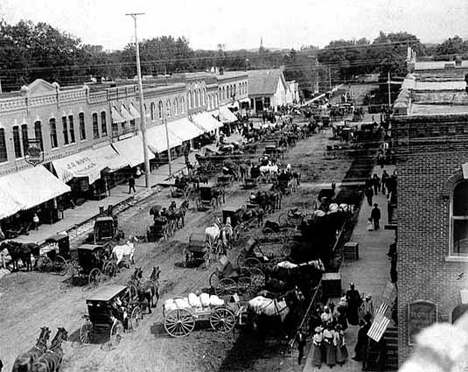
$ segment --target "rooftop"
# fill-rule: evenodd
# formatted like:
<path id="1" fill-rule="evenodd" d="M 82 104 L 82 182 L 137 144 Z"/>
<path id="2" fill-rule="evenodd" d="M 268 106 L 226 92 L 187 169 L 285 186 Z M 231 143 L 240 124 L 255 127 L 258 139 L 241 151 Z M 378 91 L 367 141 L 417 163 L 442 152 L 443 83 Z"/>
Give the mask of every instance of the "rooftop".
<path id="1" fill-rule="evenodd" d="M 422 61 L 420 62 L 416 62 L 415 65 L 415 71 L 422 70 L 442 70 L 447 69 L 464 68 L 468 68 L 468 61 L 461 61 L 461 65 L 460 66 L 456 66 L 454 61 Z"/>
<path id="2" fill-rule="evenodd" d="M 248 75 L 249 87 L 249 95 L 265 95 L 274 94 L 277 88 L 279 79 L 284 79 L 282 70 L 278 69 L 269 69 L 267 70 L 251 70 L 247 71 Z"/>

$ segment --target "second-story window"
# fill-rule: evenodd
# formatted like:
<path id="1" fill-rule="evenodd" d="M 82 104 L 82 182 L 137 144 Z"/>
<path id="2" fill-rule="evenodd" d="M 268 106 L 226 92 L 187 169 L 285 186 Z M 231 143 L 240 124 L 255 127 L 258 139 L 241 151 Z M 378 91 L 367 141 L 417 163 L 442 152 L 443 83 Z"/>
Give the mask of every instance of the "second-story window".
<path id="1" fill-rule="evenodd" d="M 0 129 L 0 162 L 7 162 L 8 160 L 6 144 L 5 131 L 5 129 L 1 128 Z"/>
<path id="2" fill-rule="evenodd" d="M 180 112 L 183 113 L 184 113 L 185 100 L 184 97 L 181 97 L 180 108 Z"/>
<path id="3" fill-rule="evenodd" d="M 92 115 L 93 131 L 93 139 L 95 139 L 99 138 L 99 132 L 98 117 L 97 113 L 93 113 Z"/>
<path id="4" fill-rule="evenodd" d="M 158 106 L 158 115 L 159 119 L 162 119 L 163 115 L 163 105 L 162 101 L 159 101 Z"/>
<path id="5" fill-rule="evenodd" d="M 74 123 L 74 119 L 73 115 L 69 115 L 68 118 L 69 124 L 70 142 L 71 143 L 75 143 L 75 134 Z"/>
<path id="6" fill-rule="evenodd" d="M 451 209 L 451 226 L 452 234 L 451 232 L 452 239 L 450 253 L 451 256 L 468 256 L 468 180 L 464 180 L 456 184 L 452 192 Z"/>
<path id="7" fill-rule="evenodd" d="M 178 114 L 177 106 L 176 103 L 176 99 L 174 99 L 173 102 L 173 106 L 172 111 L 174 116 L 177 116 Z"/>
<path id="8" fill-rule="evenodd" d="M 38 142 L 41 151 L 44 151 L 43 139 L 42 134 L 41 122 L 40 121 L 36 121 L 34 124 L 34 129 L 35 137 Z"/>
<path id="9" fill-rule="evenodd" d="M 23 151 L 25 155 L 29 145 L 28 127 L 27 124 L 23 124 L 21 127 L 22 142 L 23 146 Z"/>
<path id="10" fill-rule="evenodd" d="M 107 136 L 107 126 L 106 117 L 106 113 L 107 112 L 103 111 L 101 113 L 101 133 L 103 137 L 106 136 Z"/>
<path id="11" fill-rule="evenodd" d="M 155 109 L 156 111 L 155 106 L 154 102 L 153 101 L 151 104 L 151 121 L 154 121 L 156 118 Z"/>
<path id="12" fill-rule="evenodd" d="M 84 113 L 79 113 L 79 124 L 80 140 L 86 140 L 86 135 L 85 118 Z"/>
<path id="13" fill-rule="evenodd" d="M 50 130 L 50 134 L 51 148 L 57 148 L 58 146 L 58 140 L 57 133 L 56 122 L 55 118 L 51 118 L 49 121 Z"/>
<path id="14" fill-rule="evenodd" d="M 21 158 L 22 156 L 21 146 L 20 131 L 18 126 L 14 126 L 13 129 L 13 138 L 15 154 L 15 158 Z"/>
<path id="15" fill-rule="evenodd" d="M 171 116 L 171 107 L 170 100 L 167 100 L 166 103 L 166 116 L 169 117 Z"/>
<path id="16" fill-rule="evenodd" d="M 69 143 L 68 131 L 67 118 L 68 117 L 64 116 L 62 118 L 63 131 L 64 145 L 68 145 Z"/>

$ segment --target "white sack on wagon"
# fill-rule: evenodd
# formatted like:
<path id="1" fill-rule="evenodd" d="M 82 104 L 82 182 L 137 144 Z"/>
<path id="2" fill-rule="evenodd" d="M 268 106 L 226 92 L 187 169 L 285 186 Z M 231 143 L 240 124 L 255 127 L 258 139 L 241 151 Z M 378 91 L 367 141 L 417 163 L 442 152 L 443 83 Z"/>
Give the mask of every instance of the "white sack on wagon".
<path id="1" fill-rule="evenodd" d="M 178 298 L 174 300 L 174 301 L 178 309 L 186 309 L 191 307 L 188 302 L 187 298 Z"/>
<path id="2" fill-rule="evenodd" d="M 177 306 L 173 299 L 169 299 L 165 301 L 164 306 L 165 311 L 171 311 L 177 309 Z"/>
<path id="3" fill-rule="evenodd" d="M 202 305 L 205 307 L 210 306 L 210 295 L 206 293 L 202 293 L 199 297 L 200 300 Z"/>
<path id="4" fill-rule="evenodd" d="M 188 303 L 189 303 L 191 307 L 202 307 L 202 304 L 200 299 L 197 295 L 193 293 L 189 293 L 188 298 Z"/>
<path id="5" fill-rule="evenodd" d="M 215 295 L 211 295 L 210 298 L 210 302 L 211 306 L 220 306 L 224 305 L 224 300 L 219 298 L 219 297 Z"/>

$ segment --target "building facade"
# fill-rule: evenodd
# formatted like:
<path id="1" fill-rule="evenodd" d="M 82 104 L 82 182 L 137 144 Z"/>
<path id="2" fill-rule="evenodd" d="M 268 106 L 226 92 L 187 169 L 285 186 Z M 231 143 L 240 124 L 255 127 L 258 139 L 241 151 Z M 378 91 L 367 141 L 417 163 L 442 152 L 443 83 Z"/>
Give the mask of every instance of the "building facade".
<path id="1" fill-rule="evenodd" d="M 250 105 L 253 110 L 257 112 L 269 109 L 277 110 L 279 106 L 287 105 L 293 103 L 292 95 L 289 86 L 284 77 L 283 71 L 280 69 L 272 69 L 268 70 L 251 70 L 247 72 L 248 74 L 249 88 L 248 95 L 251 101 Z"/>

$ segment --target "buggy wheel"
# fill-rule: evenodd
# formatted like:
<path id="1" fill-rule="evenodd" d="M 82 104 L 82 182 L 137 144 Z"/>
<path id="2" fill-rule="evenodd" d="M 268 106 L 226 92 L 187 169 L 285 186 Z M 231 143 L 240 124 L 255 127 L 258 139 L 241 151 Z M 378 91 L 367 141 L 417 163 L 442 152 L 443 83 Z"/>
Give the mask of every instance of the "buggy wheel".
<path id="1" fill-rule="evenodd" d="M 123 337 L 124 329 L 123 325 L 120 321 L 116 321 L 112 326 L 110 332 L 110 337 L 109 342 L 111 346 L 115 346 L 119 345 L 121 340 Z"/>
<path id="2" fill-rule="evenodd" d="M 142 314 L 141 308 L 138 306 L 136 306 L 132 311 L 130 318 L 130 326 L 132 330 L 137 330 L 143 317 Z"/>
<path id="3" fill-rule="evenodd" d="M 227 308 L 223 307 L 217 307 L 211 315 L 209 319 L 212 329 L 220 333 L 226 333 L 232 330 L 236 323 L 236 318 L 233 312 Z"/>
<path id="4" fill-rule="evenodd" d="M 278 218 L 278 222 L 280 226 L 285 226 L 289 225 L 289 216 L 287 212 L 283 212 L 285 213 L 281 213 Z"/>
<path id="5" fill-rule="evenodd" d="M 215 288 L 219 285 L 220 279 L 218 274 L 216 273 L 218 272 L 214 272 L 210 275 L 209 280 L 210 287 L 214 289 Z"/>
<path id="6" fill-rule="evenodd" d="M 259 290 L 265 286 L 265 275 L 262 270 L 259 269 L 259 268 L 253 267 L 249 269 L 250 273 L 251 283 L 252 283 L 249 289 L 250 293 L 252 294 L 256 294 Z"/>
<path id="7" fill-rule="evenodd" d="M 103 273 L 109 277 L 115 277 L 117 273 L 118 269 L 118 268 L 115 262 L 114 261 L 110 261 L 105 264 L 103 269 Z"/>
<path id="8" fill-rule="evenodd" d="M 264 237 L 268 240 L 274 240 L 276 235 L 276 234 L 272 229 L 268 228 L 264 228 L 262 231 L 264 235 Z"/>
<path id="9" fill-rule="evenodd" d="M 238 255 L 237 260 L 237 267 L 240 268 L 245 266 L 244 262 L 245 264 L 246 255 L 244 251 L 243 251 Z"/>
<path id="10" fill-rule="evenodd" d="M 236 293 L 237 289 L 237 285 L 235 281 L 233 279 L 229 278 L 222 278 L 214 289 L 217 296 L 223 296 L 232 295 Z"/>
<path id="11" fill-rule="evenodd" d="M 189 311 L 185 309 L 175 309 L 170 312 L 165 316 L 164 323 L 164 327 L 167 333 L 173 337 L 183 337 L 189 335 L 193 330 L 195 326 L 195 319 L 193 315 Z"/>
<path id="12" fill-rule="evenodd" d="M 243 268 L 259 268 L 261 265 L 261 261 L 258 259 L 254 257 L 249 257 L 245 259 L 244 263 Z"/>
<path id="13" fill-rule="evenodd" d="M 63 277 L 66 273 L 68 269 L 67 260 L 66 262 L 65 258 L 59 255 L 57 255 L 53 263 L 53 270 L 58 274 Z"/>
<path id="14" fill-rule="evenodd" d="M 93 336 L 93 325 L 89 320 L 81 326 L 80 331 L 80 342 L 83 344 L 89 344 L 92 342 Z"/>
<path id="15" fill-rule="evenodd" d="M 52 270 L 53 266 L 53 264 L 51 260 L 48 256 L 44 255 L 45 256 L 40 256 L 37 260 L 36 265 L 37 269 L 41 272 L 49 272 Z"/>
<path id="16" fill-rule="evenodd" d="M 97 268 L 93 268 L 88 276 L 88 283 L 90 287 L 96 287 L 98 286 L 102 279 L 102 275 L 101 271 Z"/>
<path id="17" fill-rule="evenodd" d="M 248 276 L 241 276 L 238 278 L 237 285 L 237 289 L 238 293 L 243 293 L 247 292 L 247 291 L 251 285 L 251 278 Z"/>

